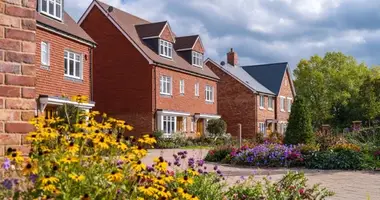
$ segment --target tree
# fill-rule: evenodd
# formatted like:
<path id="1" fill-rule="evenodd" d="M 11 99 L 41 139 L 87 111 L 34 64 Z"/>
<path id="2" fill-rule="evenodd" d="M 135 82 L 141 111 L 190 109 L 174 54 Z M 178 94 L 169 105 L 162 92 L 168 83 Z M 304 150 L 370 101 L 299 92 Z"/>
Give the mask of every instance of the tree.
<path id="1" fill-rule="evenodd" d="M 360 88 L 358 99 L 359 105 L 360 110 L 363 117 L 369 122 L 368 124 L 370 125 L 372 120 L 376 119 L 375 118 L 380 116 L 380 79 L 373 79 L 370 77 L 368 77 Z"/>
<path id="2" fill-rule="evenodd" d="M 297 96 L 292 107 L 292 111 L 289 118 L 289 122 L 285 135 L 284 142 L 287 144 L 311 144 L 315 143 L 315 138 L 312 125 L 310 113 L 303 99 L 302 98 Z"/>
<path id="3" fill-rule="evenodd" d="M 208 132 L 214 136 L 220 136 L 225 133 L 226 133 L 227 126 L 225 121 L 222 119 L 212 119 L 208 121 L 207 130 Z"/>

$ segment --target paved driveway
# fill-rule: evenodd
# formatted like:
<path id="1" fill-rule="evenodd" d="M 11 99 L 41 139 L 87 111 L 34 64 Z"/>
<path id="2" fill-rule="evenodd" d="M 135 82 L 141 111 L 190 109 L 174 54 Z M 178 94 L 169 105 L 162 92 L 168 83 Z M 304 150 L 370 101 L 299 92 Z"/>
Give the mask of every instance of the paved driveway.
<path id="1" fill-rule="evenodd" d="M 358 171 L 323 170 L 293 169 L 294 170 L 303 171 L 308 179 L 310 184 L 320 183 L 324 186 L 335 192 L 335 196 L 330 199 L 334 200 L 366 200 L 369 195 L 371 200 L 376 200 L 380 199 L 380 172 Z M 231 184 L 239 180 L 241 176 L 246 177 L 255 173 L 258 178 L 270 175 L 272 180 L 277 180 L 282 177 L 283 174 L 286 173 L 287 169 L 262 169 L 243 167 L 236 167 L 218 164 L 219 168 L 226 177 L 227 175 L 227 181 Z M 168 149 L 162 150 L 157 149 L 153 150 L 150 150 L 148 156 L 143 161 L 148 164 L 152 163 L 153 158 L 162 156 L 169 161 L 173 160 L 173 154 L 179 151 L 184 151 L 177 149 Z M 192 157 L 196 159 L 201 159 L 205 157 L 207 153 L 207 150 L 186 150 L 188 153 L 188 157 Z M 212 163 L 207 163 L 208 168 L 210 169 L 216 164 Z"/>

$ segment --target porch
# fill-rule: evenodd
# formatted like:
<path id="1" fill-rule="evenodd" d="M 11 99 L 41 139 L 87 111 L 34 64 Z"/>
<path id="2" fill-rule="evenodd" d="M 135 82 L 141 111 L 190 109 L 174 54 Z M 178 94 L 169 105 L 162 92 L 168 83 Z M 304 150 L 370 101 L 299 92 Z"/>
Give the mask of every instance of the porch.
<path id="1" fill-rule="evenodd" d="M 265 136 L 269 136 L 271 133 L 276 132 L 280 133 L 281 134 L 285 134 L 288 122 L 286 121 L 279 121 L 275 119 L 266 119 L 265 122 L 259 122 L 258 125 L 258 131 L 265 134 L 263 135 Z"/>
<path id="2" fill-rule="evenodd" d="M 89 112 L 95 105 L 95 104 L 96 103 L 91 101 L 87 103 L 79 103 L 71 100 L 65 97 L 61 97 L 44 95 L 40 95 L 37 101 L 37 105 L 36 115 L 44 114 L 45 118 L 49 118 L 54 117 L 57 113 L 57 108 L 60 106 L 65 105 L 63 104 L 73 105 L 85 111 L 85 112 Z"/>

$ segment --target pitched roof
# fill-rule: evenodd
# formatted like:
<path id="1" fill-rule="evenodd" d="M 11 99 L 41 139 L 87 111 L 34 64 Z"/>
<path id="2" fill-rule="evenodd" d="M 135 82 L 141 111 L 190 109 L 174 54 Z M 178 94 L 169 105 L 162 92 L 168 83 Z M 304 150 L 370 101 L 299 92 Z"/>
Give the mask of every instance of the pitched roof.
<path id="1" fill-rule="evenodd" d="M 227 63 L 224 65 L 220 65 L 209 58 L 205 61 L 207 62 L 209 61 L 211 62 L 222 70 L 236 79 L 242 83 L 254 92 L 259 92 L 274 95 L 274 93 L 268 89 L 259 82 L 249 74 L 243 69 L 240 67 L 233 66 Z"/>
<path id="2" fill-rule="evenodd" d="M 136 29 L 137 25 L 145 24 L 150 22 L 135 16 L 116 8 L 114 8 L 112 12 L 108 12 L 109 5 L 106 4 L 97 0 L 93 2 L 98 5 L 103 9 L 102 11 L 108 14 L 107 16 L 112 19 L 121 30 L 128 36 L 131 41 L 142 54 L 155 63 L 162 65 L 167 66 L 183 71 L 207 77 L 213 79 L 220 79 L 206 66 L 202 67 L 204 68 L 195 67 L 190 64 L 180 56 L 174 50 L 173 52 L 172 59 L 168 59 L 163 57 L 159 55 L 150 48 L 144 42 L 140 37 Z"/>
<path id="3" fill-rule="evenodd" d="M 240 67 L 245 70 L 248 74 L 254 78 L 275 94 L 278 95 L 279 93 L 282 82 L 284 75 L 285 72 L 288 66 L 288 62 L 284 62 L 280 63 L 275 63 L 256 65 L 244 66 Z"/>
<path id="4" fill-rule="evenodd" d="M 174 46 L 176 50 L 179 49 L 183 49 L 192 48 L 197 40 L 199 36 L 200 35 L 190 35 L 192 36 L 188 36 L 176 37 L 176 42 Z"/>
<path id="5" fill-rule="evenodd" d="M 36 17 L 37 23 L 43 24 L 44 25 L 48 27 L 64 33 L 76 38 L 95 44 L 95 41 L 77 24 L 64 10 L 63 15 L 63 21 L 61 22 L 58 21 L 42 14 L 38 12 L 36 12 Z"/>
<path id="6" fill-rule="evenodd" d="M 162 30 L 165 26 L 167 22 L 168 21 L 162 21 L 164 22 L 149 23 L 136 25 L 136 27 L 137 31 L 141 38 L 148 37 L 159 36 Z"/>

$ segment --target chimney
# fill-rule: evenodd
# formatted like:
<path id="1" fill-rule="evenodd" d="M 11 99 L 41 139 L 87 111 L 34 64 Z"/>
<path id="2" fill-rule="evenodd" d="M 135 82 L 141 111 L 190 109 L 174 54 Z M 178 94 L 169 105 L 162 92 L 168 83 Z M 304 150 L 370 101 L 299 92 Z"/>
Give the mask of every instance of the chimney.
<path id="1" fill-rule="evenodd" d="M 230 50 L 231 51 L 227 53 L 227 63 L 233 66 L 238 66 L 238 56 L 236 52 L 235 53 L 232 47 Z"/>

